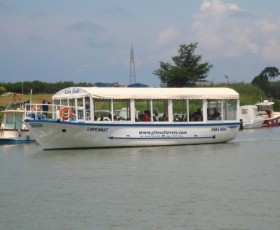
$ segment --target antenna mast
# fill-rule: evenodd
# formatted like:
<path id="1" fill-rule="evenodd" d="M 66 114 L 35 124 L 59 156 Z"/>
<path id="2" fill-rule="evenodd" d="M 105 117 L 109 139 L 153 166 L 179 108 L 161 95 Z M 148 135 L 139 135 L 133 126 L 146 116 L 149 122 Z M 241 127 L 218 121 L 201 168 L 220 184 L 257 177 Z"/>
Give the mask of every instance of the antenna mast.
<path id="1" fill-rule="evenodd" d="M 131 45 L 130 56 L 130 75 L 129 84 L 135 84 L 136 82 L 135 66 L 134 55 L 133 45 Z"/>

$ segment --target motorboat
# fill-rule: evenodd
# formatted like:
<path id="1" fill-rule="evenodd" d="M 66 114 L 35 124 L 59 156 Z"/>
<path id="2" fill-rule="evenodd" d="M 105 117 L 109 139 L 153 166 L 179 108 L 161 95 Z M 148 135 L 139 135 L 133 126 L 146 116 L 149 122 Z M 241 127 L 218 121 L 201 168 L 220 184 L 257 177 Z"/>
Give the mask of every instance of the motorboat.
<path id="1" fill-rule="evenodd" d="M 3 121 L 1 122 L 0 135 L 0 144 L 11 144 L 24 143 L 28 143 L 34 141 L 30 136 L 29 130 L 23 122 L 24 116 L 25 118 L 25 113 L 24 109 L 8 109 L 0 112 L 3 113 Z"/>
<path id="2" fill-rule="evenodd" d="M 256 128 L 260 128 L 263 126 L 265 118 L 258 114 L 258 107 L 255 105 L 242 105 L 244 106 L 240 106 L 240 118 L 242 122 L 243 128 L 248 129 Z"/>
<path id="3" fill-rule="evenodd" d="M 2 119 L 0 127 L 0 144 L 7 144 L 28 143 L 34 141 L 34 139 L 32 139 L 30 135 L 29 130 L 23 122 L 23 120 L 26 116 L 26 112 L 24 108 L 24 103 L 23 103 L 21 98 L 22 94 L 8 92 L 1 95 L 2 96 L 12 97 L 13 98 L 11 102 L 6 105 L 4 110 L 0 112 L 2 113 Z"/>
<path id="4" fill-rule="evenodd" d="M 264 119 L 263 127 L 269 127 L 278 126 L 280 121 L 280 112 L 275 112 L 273 108 L 274 102 L 272 101 L 266 100 L 264 100 L 261 102 L 256 103 L 256 105 L 258 108 L 258 114 L 261 115 Z"/>

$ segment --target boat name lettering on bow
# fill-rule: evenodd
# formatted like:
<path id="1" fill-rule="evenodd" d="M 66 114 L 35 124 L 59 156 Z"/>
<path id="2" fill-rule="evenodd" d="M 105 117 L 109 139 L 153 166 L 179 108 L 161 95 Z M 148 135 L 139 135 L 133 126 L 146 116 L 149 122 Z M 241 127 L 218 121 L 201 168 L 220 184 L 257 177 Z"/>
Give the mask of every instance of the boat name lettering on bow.
<path id="1" fill-rule="evenodd" d="M 218 131 L 227 131 L 227 128 L 223 127 L 215 127 L 211 128 L 212 133 L 213 132 Z"/>
<path id="2" fill-rule="evenodd" d="M 107 132 L 108 130 L 108 128 L 97 128 L 89 127 L 88 126 L 87 131 L 100 132 Z"/>
<path id="3" fill-rule="evenodd" d="M 78 94 L 79 93 L 79 89 L 72 88 L 74 89 L 70 90 L 65 90 L 64 94 L 65 93 L 66 94 Z"/>

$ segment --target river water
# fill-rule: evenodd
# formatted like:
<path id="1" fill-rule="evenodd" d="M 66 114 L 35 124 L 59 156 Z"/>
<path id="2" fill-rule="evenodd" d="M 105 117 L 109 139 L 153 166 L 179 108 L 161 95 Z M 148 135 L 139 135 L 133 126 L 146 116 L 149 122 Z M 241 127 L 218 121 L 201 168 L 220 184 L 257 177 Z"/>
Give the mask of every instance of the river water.
<path id="1" fill-rule="evenodd" d="M 223 230 L 232 229 L 271 229 L 280 229 L 280 127 L 240 131 L 236 139 L 226 144 L 200 145 L 165 147 L 98 149 L 43 151 L 38 144 L 6 145 L 0 146 L 0 229 L 7 230 L 74 230 L 81 229 L 86 230 L 165 229 L 219 229 Z"/>

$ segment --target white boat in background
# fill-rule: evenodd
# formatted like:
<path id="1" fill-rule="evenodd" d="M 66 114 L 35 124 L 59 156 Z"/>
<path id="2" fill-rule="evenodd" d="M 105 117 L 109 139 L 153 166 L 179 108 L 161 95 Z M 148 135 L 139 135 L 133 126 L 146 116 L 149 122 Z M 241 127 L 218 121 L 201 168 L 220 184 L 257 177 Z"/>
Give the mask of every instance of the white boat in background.
<path id="1" fill-rule="evenodd" d="M 227 88 L 128 88 L 122 87 L 118 88 L 80 87 L 72 87 L 61 90 L 54 95 L 50 107 L 51 119 L 39 119 L 35 111 L 26 110 L 26 118 L 24 122 L 37 142 L 45 149 L 89 148 L 112 147 L 119 147 L 154 146 L 221 143 L 227 142 L 235 138 L 239 131 L 240 126 L 239 113 L 239 94 L 234 90 Z M 116 119 L 115 111 L 125 111 L 125 119 Z M 100 111 L 111 111 L 106 120 L 99 117 Z M 39 105 L 31 105 L 35 108 Z M 215 112 L 215 116 L 211 113 Z"/>
<path id="2" fill-rule="evenodd" d="M 1 124 L 0 133 L 0 144 L 10 144 L 27 143 L 32 142 L 29 131 L 25 124 L 23 122 L 24 116 L 25 118 L 25 113 L 24 109 L 23 109 L 17 108 L 19 109 L 7 109 L 3 111 L 0 112 L 3 113 L 3 120 Z"/>
<path id="3" fill-rule="evenodd" d="M 1 95 L 1 97 L 7 97 L 8 99 L 6 103 L 5 108 L 2 112 L 1 110 L 2 116 L 0 128 L 0 144 L 9 144 L 28 143 L 34 141 L 30 136 L 29 130 L 23 122 L 24 117 L 25 119 L 26 113 L 25 108 L 23 100 L 23 95 L 21 94 L 10 92 L 6 92 Z"/>
<path id="4" fill-rule="evenodd" d="M 247 129 L 256 128 L 260 128 L 262 127 L 264 122 L 264 118 L 258 114 L 258 107 L 255 105 L 243 105 L 245 106 L 240 106 L 240 119 L 242 120 L 243 128 Z"/>
<path id="5" fill-rule="evenodd" d="M 264 122 L 263 126 L 265 127 L 269 127 L 278 126 L 280 121 L 280 112 L 275 112 L 273 108 L 274 102 L 266 100 L 264 100 L 264 101 L 256 103 L 256 105 L 258 108 L 258 114 L 262 116 L 264 118 Z"/>

